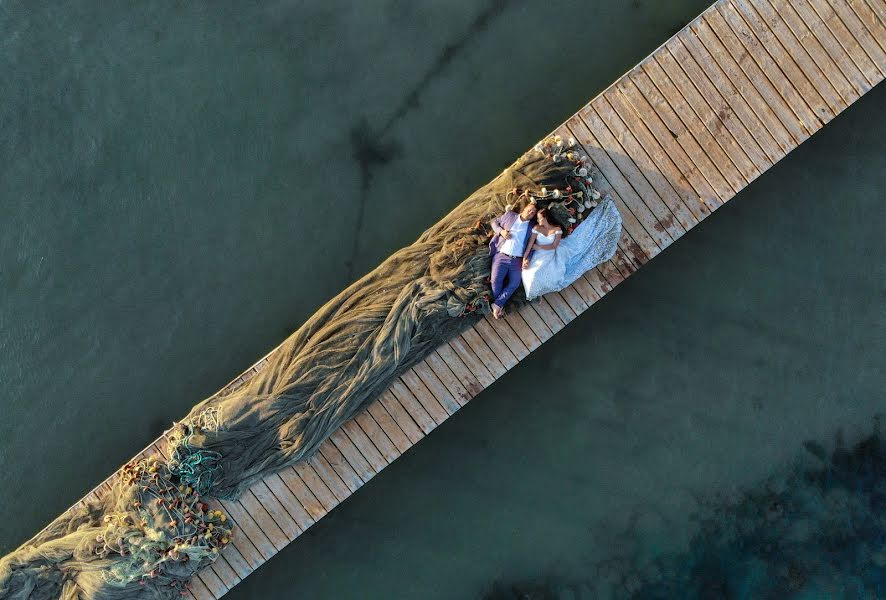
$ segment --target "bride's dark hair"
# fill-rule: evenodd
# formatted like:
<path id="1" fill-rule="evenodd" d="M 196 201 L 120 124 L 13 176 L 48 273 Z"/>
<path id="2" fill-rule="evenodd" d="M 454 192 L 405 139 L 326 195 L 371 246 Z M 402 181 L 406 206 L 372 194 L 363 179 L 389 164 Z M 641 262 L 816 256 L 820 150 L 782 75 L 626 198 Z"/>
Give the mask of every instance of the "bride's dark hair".
<path id="1" fill-rule="evenodd" d="M 543 208 L 538 210 L 536 214 L 536 221 L 539 216 L 543 216 L 545 221 L 549 224 L 557 227 L 561 229 L 562 234 L 565 230 L 562 224 L 557 221 L 552 213 L 547 208 Z"/>

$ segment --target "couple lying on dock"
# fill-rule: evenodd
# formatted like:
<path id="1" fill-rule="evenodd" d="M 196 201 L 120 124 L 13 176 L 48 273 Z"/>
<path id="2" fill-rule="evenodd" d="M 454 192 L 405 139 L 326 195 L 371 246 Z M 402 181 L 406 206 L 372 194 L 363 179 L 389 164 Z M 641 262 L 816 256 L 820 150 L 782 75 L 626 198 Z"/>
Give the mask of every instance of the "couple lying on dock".
<path id="1" fill-rule="evenodd" d="M 492 221 L 490 225 L 495 235 L 490 242 L 492 299 L 491 307 L 494 318 L 501 318 L 506 303 L 522 283 L 528 300 L 533 300 L 547 293 L 561 290 L 570 285 L 584 273 L 614 255 L 621 232 L 621 216 L 611 198 L 607 197 L 568 235 L 547 208 L 538 209 L 535 203 L 526 202 L 520 211 L 509 210 Z"/>

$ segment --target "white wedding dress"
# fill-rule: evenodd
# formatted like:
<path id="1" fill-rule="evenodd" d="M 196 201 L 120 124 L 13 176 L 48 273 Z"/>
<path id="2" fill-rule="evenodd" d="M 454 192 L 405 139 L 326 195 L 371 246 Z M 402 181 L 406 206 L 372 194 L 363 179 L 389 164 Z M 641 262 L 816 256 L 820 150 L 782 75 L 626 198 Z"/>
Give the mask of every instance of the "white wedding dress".
<path id="1" fill-rule="evenodd" d="M 522 280 L 527 299 L 533 300 L 547 293 L 560 290 L 570 285 L 584 273 L 614 256 L 621 233 L 622 219 L 612 199 L 607 196 L 591 213 L 586 219 L 575 228 L 572 234 L 562 239 L 558 247 L 553 250 L 534 248 L 531 253 L 529 265 L 522 270 Z M 549 245 L 562 233 L 558 230 L 549 236 L 543 234 L 536 228 L 532 231 L 537 234 L 536 244 Z"/>

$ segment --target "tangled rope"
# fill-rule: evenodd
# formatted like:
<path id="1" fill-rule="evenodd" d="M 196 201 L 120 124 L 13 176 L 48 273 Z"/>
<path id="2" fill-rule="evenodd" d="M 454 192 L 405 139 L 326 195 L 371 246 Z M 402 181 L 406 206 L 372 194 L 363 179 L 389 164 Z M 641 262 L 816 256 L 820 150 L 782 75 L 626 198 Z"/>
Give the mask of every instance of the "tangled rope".
<path id="1" fill-rule="evenodd" d="M 264 369 L 235 392 L 201 401 L 166 437 L 168 462 L 154 460 L 129 465 L 102 501 L 64 513 L 43 532 L 0 561 L 0 600 L 15 599 L 111 600 L 177 597 L 186 579 L 216 556 L 232 535 L 224 515 L 209 510 L 199 497 L 235 498 L 258 479 L 310 456 L 337 427 L 356 415 L 389 386 L 393 378 L 419 361 L 436 347 L 472 324 L 488 307 L 490 264 L 487 244 L 491 236 L 486 224 L 513 202 L 531 202 L 550 209 L 568 232 L 587 214 L 601 194 L 592 187 L 590 161 L 569 141 L 555 137 L 545 140 L 407 246 L 327 303 L 273 353 Z M 526 302 L 520 293 L 511 302 Z"/>

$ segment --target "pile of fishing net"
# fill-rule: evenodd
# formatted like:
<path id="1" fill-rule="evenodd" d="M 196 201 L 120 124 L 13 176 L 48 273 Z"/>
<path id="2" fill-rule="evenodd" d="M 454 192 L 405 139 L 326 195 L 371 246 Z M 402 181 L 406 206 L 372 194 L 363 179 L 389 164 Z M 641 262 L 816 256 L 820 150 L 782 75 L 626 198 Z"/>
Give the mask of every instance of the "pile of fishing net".
<path id="1" fill-rule="evenodd" d="M 567 232 L 589 214 L 600 194 L 594 187 L 590 162 L 573 141 L 554 137 L 546 139 L 417 238 L 327 303 L 269 357 L 269 364 L 243 386 L 227 395 L 213 396 L 199 404 L 167 434 L 166 460 L 129 464 L 102 501 L 64 513 L 43 532 L 0 561 L 0 599 L 77 599 L 104 600 L 177 597 L 192 574 L 213 560 L 232 535 L 225 515 L 208 509 L 200 497 L 235 498 L 257 480 L 312 455 L 332 431 L 356 415 L 389 386 L 393 378 L 425 357 L 430 351 L 471 324 L 489 309 L 489 221 L 514 204 L 531 202 L 550 211 Z M 517 295 L 512 302 L 525 302 L 525 297 Z"/>

